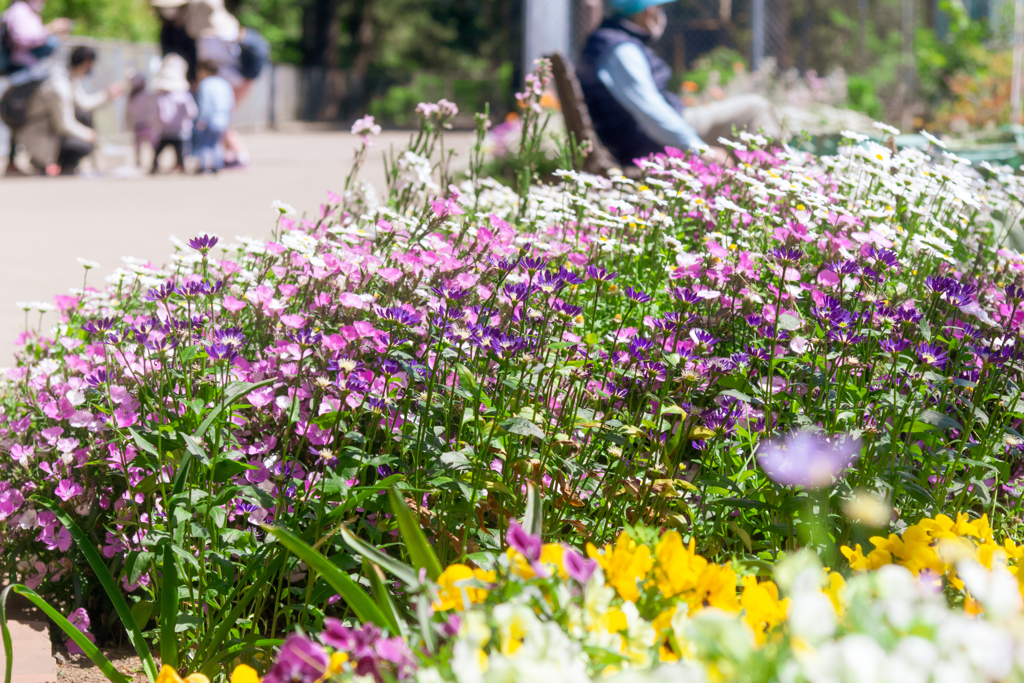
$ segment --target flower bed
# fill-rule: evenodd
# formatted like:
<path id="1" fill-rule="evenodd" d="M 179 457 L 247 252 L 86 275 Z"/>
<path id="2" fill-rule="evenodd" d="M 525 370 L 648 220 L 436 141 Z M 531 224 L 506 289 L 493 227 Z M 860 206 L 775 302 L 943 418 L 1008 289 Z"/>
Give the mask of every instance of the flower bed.
<path id="1" fill-rule="evenodd" d="M 544 541 L 578 549 L 619 539 L 623 529 L 658 528 L 679 534 L 678 554 L 704 557 L 721 590 L 805 547 L 842 574 L 899 555 L 903 546 L 882 536 L 941 513 L 988 519 L 999 536 L 1017 532 L 1023 437 L 1019 329 L 1024 316 L 1024 257 L 1002 246 L 1007 228 L 1020 215 L 1019 180 L 1007 169 L 972 169 L 954 157 L 892 150 L 853 135 L 840 156 L 816 159 L 744 134 L 730 169 L 672 149 L 643 161 L 644 180 L 603 179 L 560 170 L 558 185 L 532 184 L 543 130 L 543 70 L 525 93 L 515 188 L 479 176 L 486 125 L 481 118 L 467 179 L 456 179 L 442 141 L 451 103 L 421 107 L 422 130 L 391 160 L 383 201 L 357 175 L 376 128 L 370 119 L 352 129 L 365 140 L 344 187 L 315 213 L 301 216 L 278 202 L 272 239 L 194 237 L 163 268 L 132 262 L 99 287 L 56 298 L 63 318 L 52 331 L 26 330 L 23 350 L 3 383 L 0 531 L 6 573 L 24 585 L 11 588 L 70 611 L 83 607 L 96 637 L 127 631 L 153 679 L 158 673 L 146 643 L 157 646 L 164 665 L 213 675 L 235 659 L 252 663 L 296 629 L 319 632 L 328 618 L 374 623 L 398 636 L 399 619 L 429 608 L 413 594 L 394 591 L 376 565 L 404 559 L 435 580 L 451 564 L 498 573 L 510 522 L 543 507 Z"/>
<path id="2" fill-rule="evenodd" d="M 588 545 L 589 559 L 566 546 L 543 543 L 513 523 L 508 538 L 511 547 L 490 572 L 452 564 L 441 576 L 433 605 L 438 614 L 426 627 L 436 632 L 427 643 L 418 630 L 406 638 L 386 638 L 372 623 L 356 629 L 329 618 L 319 637 L 290 636 L 263 683 L 314 682 L 328 676 L 344 680 L 489 681 L 527 681 L 543 675 L 562 681 L 797 681 L 1016 680 L 1024 671 L 1024 612 L 1015 566 L 1007 570 L 1004 561 L 1021 553 L 1010 538 L 995 548 L 987 520 L 925 520 L 902 534 L 908 551 L 897 565 L 880 558 L 873 563 L 881 567 L 846 581 L 839 573 L 826 571 L 812 554 L 792 554 L 774 570 L 778 583 L 748 574 L 739 583 L 731 566 L 707 562 L 671 530 L 660 537 L 641 529 L 633 535 L 651 539 L 643 543 L 626 534 L 600 550 Z M 942 592 L 942 570 L 914 556 L 922 552 L 945 564 L 950 597 L 969 598 L 968 611 L 950 606 Z M 931 581 L 915 580 L 912 570 L 939 569 Z M 961 578 L 949 564 L 955 557 Z M 988 572 L 977 560 L 988 559 Z"/>

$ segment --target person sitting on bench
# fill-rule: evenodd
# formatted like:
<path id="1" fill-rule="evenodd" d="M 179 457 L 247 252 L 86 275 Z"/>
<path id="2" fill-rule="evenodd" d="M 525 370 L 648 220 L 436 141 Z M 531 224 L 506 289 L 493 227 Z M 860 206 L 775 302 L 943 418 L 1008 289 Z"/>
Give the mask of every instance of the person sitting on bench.
<path id="1" fill-rule="evenodd" d="M 680 97 L 668 89 L 672 74 L 671 67 L 654 52 L 650 45 L 661 37 L 666 27 L 666 14 L 660 6 L 672 0 L 609 0 L 610 14 L 587 40 L 576 71 L 598 137 L 621 164 L 625 165 L 670 146 L 685 150 L 706 147 L 721 137 L 732 138 L 734 128 L 779 139 L 781 127 L 770 104 L 764 97 L 755 94 L 743 95 L 706 105 L 684 108 Z M 716 159 L 722 164 L 728 158 L 723 148 L 713 148 Z"/>

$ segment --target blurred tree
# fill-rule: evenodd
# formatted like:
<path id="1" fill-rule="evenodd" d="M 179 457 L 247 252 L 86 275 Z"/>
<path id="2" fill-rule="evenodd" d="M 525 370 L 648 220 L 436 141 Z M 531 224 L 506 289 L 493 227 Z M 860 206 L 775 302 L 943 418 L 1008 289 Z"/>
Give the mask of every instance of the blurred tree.
<path id="1" fill-rule="evenodd" d="M 67 17 L 75 21 L 74 34 L 133 41 L 154 41 L 158 38 L 159 27 L 154 13 L 147 0 L 48 0 L 44 13 L 44 19 L 48 21 L 57 17 Z M 4 7 L 11 3 L 3 3 Z"/>

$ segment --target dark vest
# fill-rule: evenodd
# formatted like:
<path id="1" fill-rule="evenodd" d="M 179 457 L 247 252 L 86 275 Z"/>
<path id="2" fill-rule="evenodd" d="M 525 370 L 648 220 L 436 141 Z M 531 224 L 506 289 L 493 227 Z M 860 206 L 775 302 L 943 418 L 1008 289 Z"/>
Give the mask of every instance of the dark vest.
<path id="1" fill-rule="evenodd" d="M 657 143 L 644 132 L 630 113 L 619 103 L 597 76 L 598 66 L 604 57 L 618 45 L 628 42 L 634 43 L 642 49 L 649 62 L 655 83 L 668 103 L 677 111 L 682 112 L 683 106 L 679 97 L 667 89 L 673 73 L 671 67 L 648 46 L 646 40 L 650 37 L 634 24 L 623 17 L 613 17 L 605 20 L 586 42 L 577 69 L 577 74 L 595 130 L 601 141 L 621 164 L 631 164 L 633 160 L 664 151 L 664 146 Z"/>

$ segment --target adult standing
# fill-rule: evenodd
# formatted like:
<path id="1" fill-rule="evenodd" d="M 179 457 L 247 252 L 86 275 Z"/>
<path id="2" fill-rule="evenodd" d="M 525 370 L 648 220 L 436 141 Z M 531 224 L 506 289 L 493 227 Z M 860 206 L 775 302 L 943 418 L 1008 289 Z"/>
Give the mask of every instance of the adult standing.
<path id="1" fill-rule="evenodd" d="M 189 79 L 196 82 L 196 62 L 203 61 L 216 63 L 218 75 L 228 81 L 234 90 L 235 101 L 237 105 L 245 100 L 270 54 L 266 42 L 256 31 L 241 27 L 237 19 L 225 8 L 223 0 L 151 0 L 152 6 L 157 10 L 162 22 L 161 45 L 164 54 L 178 53 L 189 62 Z M 238 132 L 231 128 L 224 137 L 226 165 L 246 165 L 250 159 Z"/>

